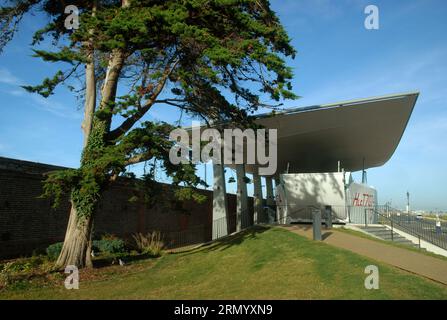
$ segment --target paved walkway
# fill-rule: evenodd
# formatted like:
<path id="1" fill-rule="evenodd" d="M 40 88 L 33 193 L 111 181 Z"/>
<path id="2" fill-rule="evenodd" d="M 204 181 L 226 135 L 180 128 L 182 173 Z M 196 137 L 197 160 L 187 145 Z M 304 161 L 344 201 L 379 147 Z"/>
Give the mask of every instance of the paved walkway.
<path id="1" fill-rule="evenodd" d="M 447 261 L 439 259 L 416 252 L 384 244 L 345 233 L 334 228 L 328 231 L 322 229 L 323 237 L 323 242 L 337 247 L 346 249 L 356 253 L 394 266 L 399 268 L 425 277 L 442 283 L 447 285 Z M 293 225 L 291 226 L 282 226 L 286 229 L 308 238 L 312 239 L 312 225 Z"/>

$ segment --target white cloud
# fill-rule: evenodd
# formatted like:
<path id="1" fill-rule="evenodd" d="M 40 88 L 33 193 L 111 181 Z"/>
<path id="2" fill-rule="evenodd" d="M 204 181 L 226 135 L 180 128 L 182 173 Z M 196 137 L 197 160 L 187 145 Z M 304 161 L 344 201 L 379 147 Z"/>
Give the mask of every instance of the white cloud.
<path id="1" fill-rule="evenodd" d="M 1 89 L 1 92 L 14 96 L 28 98 L 30 103 L 30 104 L 43 110 L 51 113 L 57 116 L 65 118 L 78 119 L 82 118 L 82 115 L 76 109 L 74 105 L 70 108 L 54 100 L 54 97 L 45 98 L 37 94 L 28 93 L 23 89 L 18 86 L 24 83 L 21 79 L 12 74 L 8 69 L 4 68 L 0 68 L 0 84 L 6 84 L 7 86 Z M 16 88 L 11 86 L 17 86 Z"/>
<path id="2" fill-rule="evenodd" d="M 45 98 L 39 95 L 31 94 L 32 100 L 39 109 L 49 112 L 57 116 L 65 118 L 76 119 L 82 119 L 82 114 L 74 107 L 68 107 L 58 102 L 51 98 Z"/>
<path id="3" fill-rule="evenodd" d="M 0 83 L 6 84 L 9 85 L 19 85 L 23 83 L 23 81 L 10 72 L 8 69 L 4 68 L 0 68 Z"/>
<path id="4" fill-rule="evenodd" d="M 4 90 L 2 91 L 7 93 L 9 94 L 17 97 L 21 96 L 24 96 L 26 92 L 24 89 L 20 88 L 20 89 Z"/>
<path id="5" fill-rule="evenodd" d="M 447 87 L 445 87 L 447 70 L 443 63 L 447 58 L 447 48 L 441 47 L 418 53 L 408 54 L 405 58 L 398 52 L 389 55 L 377 61 L 362 65 L 361 67 L 337 74 L 330 77 L 328 81 L 320 83 L 320 87 L 325 90 L 318 89 L 314 91 L 300 93 L 304 97 L 299 101 L 301 105 L 324 104 L 344 100 L 369 97 L 373 96 L 419 90 L 421 94 L 418 104 L 422 102 L 434 104 L 434 103 L 447 102 Z M 288 102 L 287 105 L 293 105 L 293 102 Z"/>

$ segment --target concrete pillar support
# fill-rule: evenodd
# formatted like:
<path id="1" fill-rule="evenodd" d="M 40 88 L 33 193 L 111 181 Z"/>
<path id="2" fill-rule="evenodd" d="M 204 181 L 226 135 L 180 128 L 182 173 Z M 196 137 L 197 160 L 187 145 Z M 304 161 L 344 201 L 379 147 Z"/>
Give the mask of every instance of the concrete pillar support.
<path id="1" fill-rule="evenodd" d="M 319 241 L 323 240 L 322 239 L 321 226 L 321 210 L 319 209 L 313 209 L 312 211 L 312 215 L 313 233 L 313 239 Z"/>
<path id="2" fill-rule="evenodd" d="M 267 204 L 268 206 L 272 206 L 276 203 L 274 203 L 273 189 L 273 185 L 272 178 L 270 177 L 265 177 L 266 182 Z"/>
<path id="3" fill-rule="evenodd" d="M 236 164 L 237 188 L 237 198 L 236 227 L 236 231 L 239 231 L 248 226 L 248 203 L 247 188 L 245 172 L 245 168 L 244 164 Z"/>
<path id="4" fill-rule="evenodd" d="M 260 223 L 261 222 L 265 222 L 263 218 L 262 207 L 262 191 L 261 178 L 257 172 L 253 172 L 254 193 L 254 198 L 253 196 L 254 204 L 254 224 Z"/>
<path id="5" fill-rule="evenodd" d="M 213 240 L 217 239 L 228 234 L 228 210 L 226 194 L 225 176 L 224 171 L 224 166 L 220 164 L 213 164 L 213 215 L 212 238 Z"/>

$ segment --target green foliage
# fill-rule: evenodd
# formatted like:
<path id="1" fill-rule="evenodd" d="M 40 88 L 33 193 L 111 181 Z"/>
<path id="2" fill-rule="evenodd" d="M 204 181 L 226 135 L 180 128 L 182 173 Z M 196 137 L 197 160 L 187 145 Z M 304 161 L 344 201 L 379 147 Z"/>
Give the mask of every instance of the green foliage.
<path id="1" fill-rule="evenodd" d="M 59 170 L 48 173 L 44 181 L 43 188 L 43 193 L 41 197 L 46 198 L 53 198 L 53 203 L 52 207 L 55 208 L 59 205 L 63 195 L 70 192 L 72 190 L 73 186 L 77 184 L 81 178 L 81 174 L 80 170 L 76 169 L 68 169 L 64 170 Z"/>
<path id="2" fill-rule="evenodd" d="M 14 288 L 27 288 L 29 283 L 28 282 L 31 278 L 49 274 L 50 272 L 54 270 L 54 264 L 45 256 L 33 256 L 29 258 L 21 258 L 17 259 L 4 263 L 0 263 L 0 291 L 3 287 Z"/>
<path id="3" fill-rule="evenodd" d="M 121 239 L 115 238 L 103 238 L 100 240 L 94 240 L 93 243 L 93 247 L 95 251 L 100 251 L 98 252 L 109 254 L 122 253 L 126 252 L 125 242 Z"/>
<path id="4" fill-rule="evenodd" d="M 51 261 L 55 261 L 59 256 L 62 249 L 63 243 L 64 242 L 57 242 L 59 243 L 55 243 L 47 247 L 46 252 L 48 257 Z"/>
<path id="5" fill-rule="evenodd" d="M 177 200 L 184 201 L 189 200 L 193 200 L 198 203 L 203 203 L 206 201 L 207 197 L 204 195 L 198 192 L 193 188 L 185 187 L 181 188 L 177 188 L 174 193 Z"/>
<path id="6" fill-rule="evenodd" d="M 108 254 L 121 253 L 126 252 L 126 248 L 125 243 L 123 240 L 110 235 L 105 235 L 99 240 L 94 240 L 92 244 L 95 251 Z M 63 242 L 58 242 L 47 247 L 46 252 L 48 257 L 51 261 L 55 261 L 58 257 L 62 249 Z M 11 269 L 11 267 L 8 268 Z"/>
<path id="7" fill-rule="evenodd" d="M 84 83 L 76 86 L 72 82 L 82 77 L 86 64 L 94 62 L 97 91 L 102 93 L 98 100 L 91 131 L 78 169 L 52 172 L 47 176 L 44 187 L 44 196 L 52 197 L 56 206 L 64 194 L 70 194 L 72 203 L 76 209 L 81 222 L 92 215 L 104 189 L 120 175 L 125 175 L 128 165 L 146 161 L 157 161 L 172 180 L 174 186 L 186 186 L 175 191 L 175 195 L 182 200 L 192 199 L 199 202 L 204 198 L 192 189 L 204 183 L 195 173 L 194 164 L 172 165 L 169 160 L 169 150 L 173 144 L 169 139 L 169 132 L 175 127 L 165 123 L 140 121 L 155 104 L 165 104 L 179 108 L 188 115 L 217 123 L 230 122 L 241 127 L 253 127 L 253 119 L 247 115 L 265 106 L 276 107 L 282 99 L 295 99 L 291 85 L 292 71 L 284 62 L 287 57 L 294 58 L 296 53 L 288 36 L 267 0 L 167 0 L 163 1 L 131 0 L 129 6 L 123 8 L 120 0 L 98 0 L 96 9 L 93 1 L 75 0 L 69 2 L 80 9 L 80 27 L 76 30 L 67 30 L 64 25 L 66 16 L 63 3 L 56 0 L 14 0 L 0 8 L 0 51 L 13 36 L 22 17 L 28 13 L 45 13 L 49 22 L 34 34 L 33 47 L 46 39 L 52 46 L 51 50 L 34 49 L 34 56 L 51 63 L 65 63 L 69 69 L 58 71 L 53 77 L 45 78 L 41 84 L 24 87 L 29 91 L 49 97 L 60 84 L 84 88 Z M 136 183 L 137 196 L 150 205 L 154 203 L 160 190 L 156 185 L 153 169 Z M 118 85 L 120 90 L 127 90 L 120 97 L 116 95 Z M 106 73 L 116 75 L 104 81 Z M 274 105 L 267 105 L 262 101 L 273 101 Z"/>
<path id="8" fill-rule="evenodd" d="M 44 79 L 43 83 L 39 85 L 33 86 L 22 86 L 26 91 L 40 94 L 41 95 L 46 98 L 53 94 L 53 92 L 56 87 L 59 83 L 63 82 L 64 78 L 64 75 L 62 71 L 58 71 L 53 78 L 48 78 Z"/>
<path id="9" fill-rule="evenodd" d="M 25 259 L 19 259 L 9 262 L 6 263 L 0 266 L 0 272 L 5 273 L 14 273 L 23 272 L 25 273 L 30 271 L 37 266 L 38 266 L 42 263 L 42 259 L 39 257 L 31 257 L 33 258 Z"/>
<path id="10" fill-rule="evenodd" d="M 156 257 L 160 256 L 164 247 L 164 242 L 163 242 L 161 233 L 157 231 L 153 231 L 155 232 L 145 234 L 139 233 L 132 235 L 132 236 L 139 251 L 144 254 L 148 254 L 151 256 Z"/>
<path id="11" fill-rule="evenodd" d="M 11 36 L 8 31 L 14 32 L 16 24 L 10 23 L 19 19 L 28 11 L 42 9 L 52 18 L 45 27 L 35 32 L 34 45 L 49 36 L 56 41 L 62 39 L 64 45 L 57 47 L 58 51 L 35 50 L 35 55 L 46 61 L 74 64 L 87 62 L 84 44 L 90 40 L 98 55 L 100 67 L 107 65 L 107 54 L 116 49 L 123 50 L 129 58 L 128 66 L 140 68 L 135 74 L 139 76 L 147 72 L 149 66 L 152 71 L 147 74 L 147 79 L 156 80 L 161 79 L 166 62 L 180 61 L 169 79 L 177 97 L 183 98 L 179 106 L 192 113 L 197 113 L 207 117 L 238 118 L 239 108 L 255 111 L 262 105 L 261 98 L 265 93 L 271 99 L 275 100 L 296 98 L 291 89 L 292 70 L 286 66 L 283 56 L 295 58 L 296 51 L 290 44 L 290 39 L 266 0 L 213 1 L 201 0 L 168 0 L 161 2 L 132 0 L 128 8 L 118 8 L 122 1 L 98 0 L 98 8 L 92 16 L 92 1 L 71 1 L 80 9 L 80 27 L 76 30 L 68 30 L 64 27 L 65 15 L 61 4 L 55 0 L 40 1 L 21 1 L 19 10 L 13 6 L 2 8 L 0 20 L 5 26 L 3 39 L 6 43 Z M 151 97 L 150 85 L 158 81 L 150 81 L 134 88 L 126 97 Z M 237 107 L 229 102 L 222 93 L 222 89 L 233 94 L 237 102 Z M 41 85 L 50 87 L 45 92 L 51 92 L 53 83 L 46 81 Z M 135 99 L 126 106 L 138 108 L 138 103 Z"/>
<path id="12" fill-rule="evenodd" d="M 10 6 L 4 6 L 0 7 L 0 30 L 2 30 L 2 33 L 0 37 L 0 53 L 2 52 L 7 43 L 11 40 L 18 29 L 18 26 L 23 17 L 31 8 L 34 5 L 39 1 L 37 0 L 24 0 L 20 1 L 10 1 L 15 3 Z"/>

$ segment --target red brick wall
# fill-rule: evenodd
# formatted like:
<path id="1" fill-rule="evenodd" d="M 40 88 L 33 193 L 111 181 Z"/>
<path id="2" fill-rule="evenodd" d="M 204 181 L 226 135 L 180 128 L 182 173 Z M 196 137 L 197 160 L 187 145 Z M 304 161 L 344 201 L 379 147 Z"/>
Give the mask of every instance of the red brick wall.
<path id="1" fill-rule="evenodd" d="M 63 241 L 68 219 L 70 205 L 67 198 L 63 200 L 57 209 L 52 209 L 49 200 L 38 198 L 42 193 L 42 173 L 53 170 L 57 167 L 5 158 L 0 158 L 0 258 L 12 257 L 31 254 L 35 250 L 42 250 L 52 243 Z M 137 232 L 143 233 L 157 230 L 165 233 L 168 241 L 179 241 L 202 242 L 211 240 L 212 212 L 212 191 L 199 190 L 208 197 L 204 204 L 199 204 L 192 201 L 176 202 L 174 206 L 160 205 L 150 208 L 142 202 L 132 202 L 128 201 L 134 193 L 131 187 L 122 182 L 118 182 L 105 192 L 100 202 L 95 218 L 95 235 L 98 236 L 105 233 L 125 237 Z M 236 195 L 227 194 L 230 215 L 234 217 L 236 209 Z M 170 193 L 170 185 L 160 184 L 165 199 L 174 199 Z M 250 198 L 248 207 L 252 208 L 252 199 Z M 235 230 L 232 225 L 231 231 Z"/>

